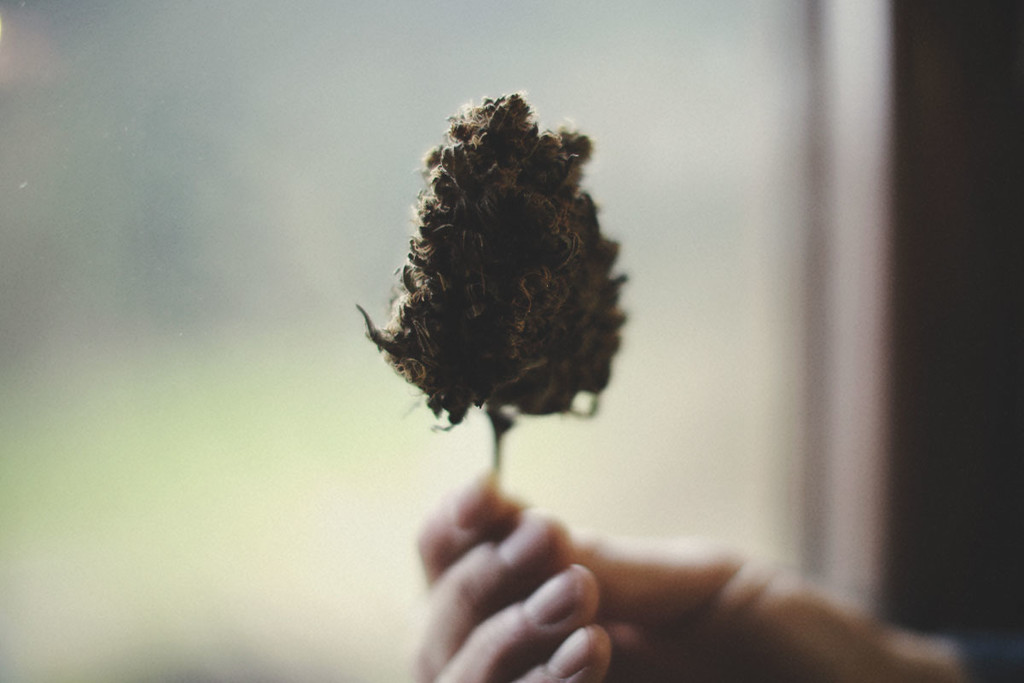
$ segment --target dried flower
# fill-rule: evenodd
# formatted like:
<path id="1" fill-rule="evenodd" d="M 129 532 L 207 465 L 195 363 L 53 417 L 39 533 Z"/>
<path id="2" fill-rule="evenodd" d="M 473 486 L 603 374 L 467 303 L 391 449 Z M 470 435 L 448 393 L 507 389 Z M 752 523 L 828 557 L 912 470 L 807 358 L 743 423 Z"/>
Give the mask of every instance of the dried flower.
<path id="1" fill-rule="evenodd" d="M 389 324 L 379 330 L 365 313 L 368 335 L 398 372 L 426 392 L 428 405 L 439 418 L 444 411 L 453 425 L 462 421 L 470 406 L 486 407 L 498 436 L 511 425 L 511 413 L 544 414 L 569 411 L 578 392 L 600 393 L 609 381 L 611 359 L 618 348 L 624 316 L 617 303 L 624 277 L 611 275 L 619 245 L 601 236 L 593 200 L 578 188 L 583 163 L 590 157 L 591 143 L 586 136 L 565 129 L 540 133 L 525 98 L 515 93 L 470 106 L 451 118 L 446 143 L 430 151 L 425 158 L 428 187 L 419 197 L 417 233 L 413 237 Z"/>

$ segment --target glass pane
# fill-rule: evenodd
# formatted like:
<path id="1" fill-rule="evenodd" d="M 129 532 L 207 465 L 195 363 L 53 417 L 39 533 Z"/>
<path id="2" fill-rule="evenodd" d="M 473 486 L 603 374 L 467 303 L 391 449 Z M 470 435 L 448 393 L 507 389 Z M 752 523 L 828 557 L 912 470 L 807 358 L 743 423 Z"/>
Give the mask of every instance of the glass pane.
<path id="1" fill-rule="evenodd" d="M 411 233 L 421 154 L 440 141 L 448 116 L 468 101 L 524 89 L 545 128 L 570 120 L 597 145 L 583 183 L 600 205 L 602 228 L 621 243 L 628 322 L 609 388 L 594 419 L 524 418 L 508 437 L 504 483 L 514 493 L 577 525 L 615 534 L 714 537 L 760 557 L 786 562 L 794 558 L 789 472 L 796 438 L 800 175 L 803 74 L 799 2 L 284 2 L 266 0 L 152 3 L 82 0 L 65 2 L 0 2 L 0 627 L 0 677 L 21 680 L 246 680 L 253 672 L 289 680 L 403 681 L 421 589 L 413 542 L 419 522 L 443 494 L 488 466 L 491 445 L 486 420 L 477 414 L 451 432 L 439 432 L 421 397 L 390 370 L 365 338 L 357 302 L 382 319 Z"/>

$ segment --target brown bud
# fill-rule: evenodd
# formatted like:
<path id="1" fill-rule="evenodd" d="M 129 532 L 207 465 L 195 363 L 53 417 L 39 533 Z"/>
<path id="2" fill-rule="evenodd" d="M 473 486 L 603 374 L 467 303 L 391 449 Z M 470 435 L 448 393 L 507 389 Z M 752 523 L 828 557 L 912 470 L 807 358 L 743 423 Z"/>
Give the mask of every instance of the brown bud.
<path id="1" fill-rule="evenodd" d="M 524 97 L 516 93 L 468 107 L 451 119 L 446 143 L 430 151 L 425 157 L 428 187 L 419 197 L 417 233 L 413 236 L 389 324 L 378 330 L 366 316 L 368 335 L 398 372 L 426 392 L 429 407 L 439 416 L 446 411 L 451 425 L 461 422 L 470 406 L 486 407 L 493 416 L 504 409 L 532 415 L 569 411 L 578 392 L 600 393 L 609 381 L 611 359 L 618 348 L 624 315 L 617 305 L 624 277 L 611 274 L 619 246 L 601 235 L 594 201 L 577 186 L 592 145 L 586 136 L 566 130 L 540 132 Z"/>

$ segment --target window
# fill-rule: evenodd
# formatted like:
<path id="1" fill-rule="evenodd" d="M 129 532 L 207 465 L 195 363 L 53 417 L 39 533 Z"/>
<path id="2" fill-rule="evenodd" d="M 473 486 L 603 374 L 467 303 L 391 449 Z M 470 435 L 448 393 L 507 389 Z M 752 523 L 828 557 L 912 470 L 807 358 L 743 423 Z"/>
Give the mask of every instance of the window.
<path id="1" fill-rule="evenodd" d="M 412 543 L 420 519 L 443 493 L 487 466 L 490 444 L 482 418 L 441 434 L 420 398 L 387 368 L 364 335 L 355 303 L 382 315 L 412 226 L 408 213 L 421 186 L 418 157 L 441 138 L 447 117 L 466 101 L 524 89 L 546 128 L 570 119 L 597 144 L 584 184 L 600 204 L 603 229 L 622 243 L 621 267 L 629 276 L 625 341 L 596 419 L 524 419 L 508 437 L 505 484 L 573 523 L 620 534 L 713 536 L 771 561 L 798 562 L 798 495 L 792 486 L 802 442 L 803 371 L 808 101 L 806 5 L 794 0 L 766 2 L 364 3 L 306 2 L 134 3 L 122 0 L 72 2 L 0 3 L 0 453 L 0 675 L 39 680 L 75 675 L 105 680 L 258 669 L 288 678 L 394 681 L 405 677 L 406 664 L 392 646 L 396 632 L 411 642 L 410 614 L 421 590 Z"/>

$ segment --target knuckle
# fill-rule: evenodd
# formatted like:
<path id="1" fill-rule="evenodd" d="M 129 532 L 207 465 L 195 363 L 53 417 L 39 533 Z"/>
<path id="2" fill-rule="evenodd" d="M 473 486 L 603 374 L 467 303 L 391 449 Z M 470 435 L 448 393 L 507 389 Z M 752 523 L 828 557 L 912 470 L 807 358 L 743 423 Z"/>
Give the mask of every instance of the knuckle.
<path id="1" fill-rule="evenodd" d="M 544 569 L 552 570 L 568 566 L 571 553 L 571 546 L 567 530 L 560 522 L 549 516 L 529 509 L 523 513 L 518 527 L 509 539 L 528 539 L 528 542 L 510 557 L 504 557 L 506 563 L 513 564 L 539 566 Z"/>

